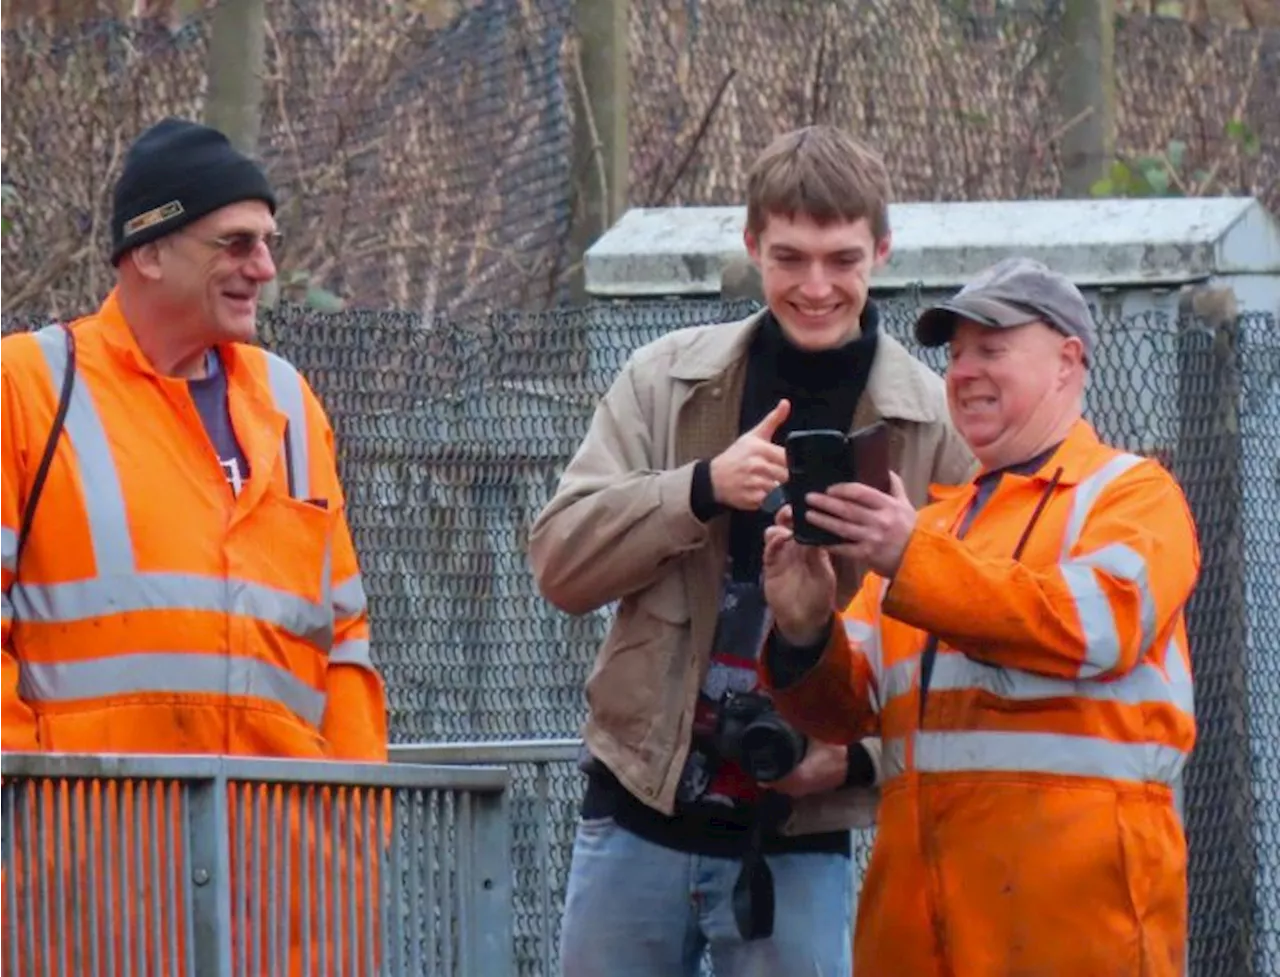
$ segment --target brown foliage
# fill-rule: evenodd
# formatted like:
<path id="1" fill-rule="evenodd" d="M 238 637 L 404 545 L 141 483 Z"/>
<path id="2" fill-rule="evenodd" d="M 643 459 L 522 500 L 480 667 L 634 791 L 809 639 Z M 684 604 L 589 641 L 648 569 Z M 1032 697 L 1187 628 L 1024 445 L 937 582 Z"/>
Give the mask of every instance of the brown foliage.
<path id="1" fill-rule="evenodd" d="M 269 0 L 261 154 L 282 195 L 285 284 L 306 274 L 356 306 L 452 313 L 546 306 L 563 296 L 572 190 L 569 90 L 576 84 L 571 0 Z M 811 121 L 840 123 L 876 146 L 889 159 L 897 199 L 962 200 L 1057 195 L 1059 183 L 1058 142 L 1069 121 L 1056 117 L 1050 95 L 1054 24 L 1034 15 L 957 15 L 942 0 L 631 0 L 630 204 L 741 204 L 749 161 L 778 131 Z M 171 31 L 166 3 L 138 4 L 154 16 L 120 20 L 117 0 L 96 0 L 97 17 L 35 17 L 6 30 L 3 58 L 4 179 L 17 194 L 5 203 L 4 310 L 70 315 L 95 305 L 111 283 L 106 254 L 110 190 L 129 140 L 166 113 L 200 117 L 206 82 L 207 12 Z M 1280 29 L 1241 30 L 1162 18 L 1128 17 L 1117 34 L 1119 146 L 1123 154 L 1157 153 L 1173 138 L 1187 142 L 1189 166 L 1213 171 L 1206 192 L 1255 194 L 1280 211 L 1280 111 L 1267 83 L 1280 75 Z M 1249 156 L 1222 134 L 1230 119 L 1244 120 L 1259 137 L 1261 152 Z M 88 11 L 95 0 L 41 6 Z"/>
<path id="2" fill-rule="evenodd" d="M 692 21 L 686 0 L 651 0 L 633 5 L 631 48 L 645 51 L 644 86 L 633 87 L 631 100 L 632 204 L 741 204 L 749 162 L 778 130 L 815 121 L 844 125 L 886 154 L 899 200 L 962 200 L 1057 196 L 1059 189 L 1058 141 L 1071 120 L 1058 118 L 1050 94 L 1054 24 L 1034 16 L 958 17 L 937 0 L 880 0 L 856 4 L 828 2 L 799 5 L 780 0 L 702 0 Z M 1118 150 L 1123 156 L 1159 152 L 1174 138 L 1188 142 L 1188 167 L 1219 167 L 1209 192 L 1254 194 L 1280 211 L 1280 115 L 1266 79 L 1280 76 L 1280 30 L 1241 31 L 1162 18 L 1127 18 L 1117 32 Z M 1224 124 L 1232 118 L 1245 120 L 1261 139 L 1262 153 L 1248 158 L 1224 139 Z M 672 183 L 672 170 L 699 132 L 696 160 Z M 708 122 L 707 111 L 728 72 L 735 75 Z"/>

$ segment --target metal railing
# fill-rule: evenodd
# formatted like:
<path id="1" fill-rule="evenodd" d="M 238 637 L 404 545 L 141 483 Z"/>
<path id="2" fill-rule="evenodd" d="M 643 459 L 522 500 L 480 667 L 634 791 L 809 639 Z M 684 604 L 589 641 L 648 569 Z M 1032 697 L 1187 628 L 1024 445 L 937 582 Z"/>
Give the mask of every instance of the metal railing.
<path id="1" fill-rule="evenodd" d="M 280 977 L 284 975 L 510 977 L 512 970 L 512 883 L 506 770 L 496 767 L 377 764 L 197 756 L 6 754 L 0 758 L 4 920 L 1 955 L 4 977 L 148 977 Z"/>
<path id="2" fill-rule="evenodd" d="M 523 977 L 551 977 L 558 972 L 558 933 L 583 780 L 576 767 L 582 745 L 581 739 L 539 739 L 467 742 L 402 744 L 390 746 L 390 759 L 399 763 L 443 765 L 494 764 L 509 768 L 511 775 L 508 797 L 512 819 L 513 906 L 514 910 L 513 937 L 515 972 Z"/>

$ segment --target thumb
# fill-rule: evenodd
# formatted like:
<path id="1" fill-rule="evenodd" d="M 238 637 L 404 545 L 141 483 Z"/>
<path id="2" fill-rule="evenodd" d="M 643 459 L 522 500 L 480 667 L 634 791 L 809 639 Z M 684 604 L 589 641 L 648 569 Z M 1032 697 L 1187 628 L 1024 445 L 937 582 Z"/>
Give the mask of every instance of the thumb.
<path id="1" fill-rule="evenodd" d="M 773 436 L 786 420 L 790 412 L 790 402 L 784 398 L 756 425 L 752 432 L 767 440 L 772 440 Z"/>
<path id="2" fill-rule="evenodd" d="M 896 471 L 889 471 L 890 493 L 894 498 L 907 503 L 913 505 L 906 491 L 904 483 Z"/>

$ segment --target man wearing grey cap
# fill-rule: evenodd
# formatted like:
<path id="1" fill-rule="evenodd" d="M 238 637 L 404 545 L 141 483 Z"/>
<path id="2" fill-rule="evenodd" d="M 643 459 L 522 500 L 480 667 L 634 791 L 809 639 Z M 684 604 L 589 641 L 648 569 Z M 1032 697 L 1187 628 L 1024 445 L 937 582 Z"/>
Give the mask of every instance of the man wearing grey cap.
<path id="1" fill-rule="evenodd" d="M 881 736 L 884 768 L 878 836 L 860 899 L 854 954 L 857 975 L 1127 974 L 1160 977 L 1184 973 L 1186 953 L 1186 843 L 1172 793 L 1196 739 L 1194 702 L 1184 610 L 1200 569 L 1197 535 L 1181 489 L 1160 464 L 1104 445 L 1082 415 L 1085 380 L 1098 338 L 1089 307 L 1072 282 L 1035 261 L 1012 257 L 990 267 L 959 293 L 919 317 L 916 336 L 926 345 L 949 345 L 946 385 L 952 421 L 983 467 L 971 485 L 937 490 L 933 503 L 915 512 L 895 479 L 890 495 L 860 484 L 843 484 L 809 497 L 809 520 L 848 541 L 829 550 L 796 544 L 785 509 L 765 539 L 765 590 L 775 621 L 760 668 L 782 714 L 808 734 L 836 743 Z M 865 560 L 874 570 L 843 614 L 836 608 L 832 551 Z"/>

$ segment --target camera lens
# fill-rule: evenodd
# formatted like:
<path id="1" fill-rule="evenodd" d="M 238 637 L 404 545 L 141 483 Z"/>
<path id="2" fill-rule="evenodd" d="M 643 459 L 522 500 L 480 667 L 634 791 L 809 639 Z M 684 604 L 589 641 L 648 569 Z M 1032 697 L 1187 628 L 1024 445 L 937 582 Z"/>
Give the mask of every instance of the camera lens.
<path id="1" fill-rule="evenodd" d="M 741 737 L 740 748 L 743 769 L 758 782 L 768 782 L 780 779 L 790 773 L 802 761 L 807 748 L 807 739 L 788 725 L 770 716 L 753 723 L 744 730 Z"/>

